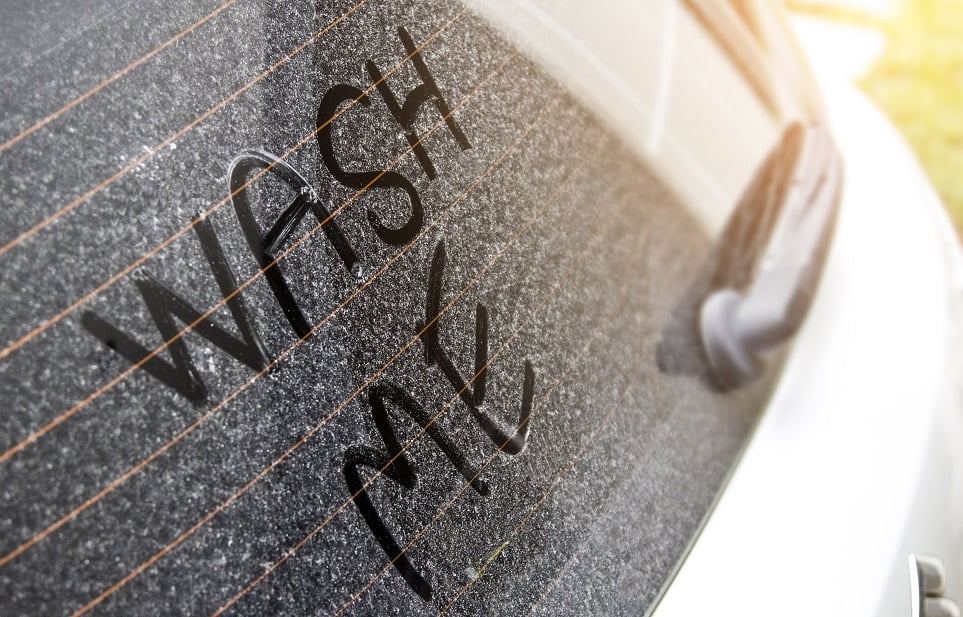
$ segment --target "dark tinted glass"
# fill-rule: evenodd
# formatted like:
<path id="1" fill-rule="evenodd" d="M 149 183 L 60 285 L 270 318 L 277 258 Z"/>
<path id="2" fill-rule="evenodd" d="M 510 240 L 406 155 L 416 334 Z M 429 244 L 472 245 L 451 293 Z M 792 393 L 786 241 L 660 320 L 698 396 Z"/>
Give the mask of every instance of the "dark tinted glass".
<path id="1" fill-rule="evenodd" d="M 3 279 L 0 374 L 0 606 L 4 614 L 383 614 L 638 613 L 650 606 L 699 528 L 748 433 L 769 386 L 722 393 L 707 374 L 686 294 L 712 266 L 712 242 L 671 193 L 590 110 L 457 2 L 237 2 L 216 3 L 100 5 L 83 9 L 54 3 L 2 11 L 10 64 L 3 76 L 0 164 Z M 37 28 L 37 37 L 12 36 L 26 26 Z"/>

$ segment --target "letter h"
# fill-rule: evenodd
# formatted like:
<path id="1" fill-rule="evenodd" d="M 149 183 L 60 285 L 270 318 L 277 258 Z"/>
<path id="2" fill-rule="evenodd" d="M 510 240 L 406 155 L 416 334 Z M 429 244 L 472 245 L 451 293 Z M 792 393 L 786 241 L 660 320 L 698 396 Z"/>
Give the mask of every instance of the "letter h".
<path id="1" fill-rule="evenodd" d="M 437 174 L 425 148 L 420 142 L 414 127 L 418 112 L 423 105 L 431 100 L 443 118 L 447 128 L 462 150 L 468 150 L 471 146 L 455 119 L 453 114 L 426 65 L 420 51 L 405 28 L 399 26 L 398 34 L 401 39 L 408 57 L 410 57 L 421 80 L 422 84 L 410 91 L 402 105 L 385 82 L 385 77 L 371 60 L 367 61 L 366 68 L 394 118 L 404 129 L 406 137 L 429 180 L 433 180 Z"/>

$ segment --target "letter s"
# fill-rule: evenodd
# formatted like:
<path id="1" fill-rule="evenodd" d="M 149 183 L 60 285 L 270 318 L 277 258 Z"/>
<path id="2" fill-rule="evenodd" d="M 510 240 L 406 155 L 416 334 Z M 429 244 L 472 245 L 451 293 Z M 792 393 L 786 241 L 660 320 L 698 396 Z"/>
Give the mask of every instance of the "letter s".
<path id="1" fill-rule="evenodd" d="M 385 226 L 371 209 L 367 213 L 369 222 L 381 240 L 390 245 L 402 245 L 412 240 L 421 229 L 424 222 L 424 211 L 416 189 L 408 179 L 399 173 L 391 170 L 352 172 L 344 170 L 337 161 L 333 147 L 331 131 L 334 120 L 342 103 L 348 100 L 356 101 L 366 106 L 370 106 L 370 101 L 363 91 L 350 85 L 340 84 L 332 87 L 324 95 L 319 105 L 317 116 L 317 141 L 323 162 L 332 175 L 343 184 L 349 187 L 361 190 L 369 188 L 400 188 L 408 194 L 412 212 L 408 220 L 402 227 L 395 229 Z"/>

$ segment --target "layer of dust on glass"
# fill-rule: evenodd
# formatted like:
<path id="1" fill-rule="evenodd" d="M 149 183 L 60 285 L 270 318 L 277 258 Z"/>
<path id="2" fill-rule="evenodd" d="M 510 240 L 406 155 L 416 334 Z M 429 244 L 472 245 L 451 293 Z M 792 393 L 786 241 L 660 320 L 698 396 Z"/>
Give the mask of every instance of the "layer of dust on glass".
<path id="1" fill-rule="evenodd" d="M 651 606 L 709 509 L 755 418 L 762 390 L 722 395 L 697 371 L 662 373 L 657 355 L 699 361 L 695 345 L 665 349 L 662 333 L 710 251 L 710 242 L 673 196 L 589 110 L 457 2 L 264 2 L 126 3 L 104 1 L 87 8 L 53 2 L 3 10 L 4 51 L 0 165 L 0 242 L 4 243 L 0 376 L 0 612 L 13 615 L 328 614 L 638 614 Z"/>

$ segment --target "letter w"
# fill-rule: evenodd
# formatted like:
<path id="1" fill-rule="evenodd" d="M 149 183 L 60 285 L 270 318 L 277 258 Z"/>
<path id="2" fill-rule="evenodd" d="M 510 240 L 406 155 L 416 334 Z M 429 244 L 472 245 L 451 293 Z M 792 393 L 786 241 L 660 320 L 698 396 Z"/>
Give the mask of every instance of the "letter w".
<path id="1" fill-rule="evenodd" d="M 141 364 L 145 371 L 193 402 L 200 403 L 207 397 L 206 387 L 196 369 L 175 318 L 189 325 L 192 329 L 229 355 L 256 370 L 262 370 L 266 365 L 266 355 L 258 334 L 250 319 L 237 288 L 236 279 L 219 243 L 210 222 L 203 218 L 195 220 L 195 230 L 217 283 L 241 335 L 241 340 L 223 329 L 186 300 L 150 274 L 143 272 L 135 282 L 162 339 L 167 345 L 173 364 L 161 358 L 160 354 L 149 350 L 92 311 L 86 311 L 81 318 L 81 325 L 94 336 L 133 364 Z"/>

